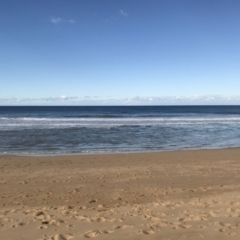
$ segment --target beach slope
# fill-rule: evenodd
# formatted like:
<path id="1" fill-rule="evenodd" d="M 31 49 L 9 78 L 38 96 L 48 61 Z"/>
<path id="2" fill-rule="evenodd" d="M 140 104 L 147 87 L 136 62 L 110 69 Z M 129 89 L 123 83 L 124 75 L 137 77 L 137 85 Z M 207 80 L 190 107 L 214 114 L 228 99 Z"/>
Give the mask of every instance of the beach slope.
<path id="1" fill-rule="evenodd" d="M 61 240 L 94 238 L 99 239 L 158 239 L 165 240 L 196 239 L 240 239 L 240 148 L 231 149 L 178 151 L 154 153 L 119 154 L 41 157 L 6 156 L 0 156 L 0 239 L 19 240 Z"/>

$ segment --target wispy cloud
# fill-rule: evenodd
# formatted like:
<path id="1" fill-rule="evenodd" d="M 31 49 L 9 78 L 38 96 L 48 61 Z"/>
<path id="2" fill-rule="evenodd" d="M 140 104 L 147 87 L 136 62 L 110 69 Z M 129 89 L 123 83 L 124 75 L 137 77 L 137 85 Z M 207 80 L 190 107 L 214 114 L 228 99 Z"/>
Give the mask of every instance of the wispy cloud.
<path id="1" fill-rule="evenodd" d="M 33 98 L 14 98 L 16 97 L 8 98 L 0 98 L 0 105 L 62 105 L 215 105 L 219 104 L 226 105 L 236 104 L 240 104 L 240 96 L 211 95 L 182 96 L 171 96 L 149 97 L 142 97 L 138 96 L 130 98 L 116 98 L 96 96 L 70 97 L 72 96 L 63 95 L 58 97 Z"/>
<path id="2" fill-rule="evenodd" d="M 66 95 L 63 95 L 59 98 L 63 100 L 68 100 L 70 98 Z"/>
<path id="3" fill-rule="evenodd" d="M 125 17 L 128 17 L 129 16 L 128 13 L 127 13 L 121 9 L 120 9 L 119 13 L 121 13 L 119 14 Z"/>
<path id="4" fill-rule="evenodd" d="M 201 105 L 222 104 L 239 104 L 240 102 L 240 96 L 235 96 L 215 95 L 197 95 L 193 96 L 171 96 L 151 97 L 140 97 L 126 98 L 122 100 L 127 104 L 138 105 L 138 104 L 149 105 L 188 105 L 186 104 L 193 105 Z"/>
<path id="5" fill-rule="evenodd" d="M 57 17 L 52 17 L 51 19 L 51 23 L 55 24 L 56 25 L 62 23 L 69 23 L 74 24 L 76 21 L 72 19 L 65 19 Z"/>

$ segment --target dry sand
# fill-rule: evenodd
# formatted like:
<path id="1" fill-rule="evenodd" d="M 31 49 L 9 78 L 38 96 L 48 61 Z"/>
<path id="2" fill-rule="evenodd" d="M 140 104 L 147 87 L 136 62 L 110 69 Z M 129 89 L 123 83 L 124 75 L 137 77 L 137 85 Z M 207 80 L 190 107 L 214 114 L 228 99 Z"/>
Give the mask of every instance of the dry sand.
<path id="1" fill-rule="evenodd" d="M 240 239 L 240 149 L 225 149 L 221 150 L 181 151 L 170 152 L 108 155 L 63 156 L 55 157 L 36 157 L 0 156 L 0 240 L 61 240 L 94 238 L 99 239 L 156 239 L 160 240 L 201 239 Z"/>

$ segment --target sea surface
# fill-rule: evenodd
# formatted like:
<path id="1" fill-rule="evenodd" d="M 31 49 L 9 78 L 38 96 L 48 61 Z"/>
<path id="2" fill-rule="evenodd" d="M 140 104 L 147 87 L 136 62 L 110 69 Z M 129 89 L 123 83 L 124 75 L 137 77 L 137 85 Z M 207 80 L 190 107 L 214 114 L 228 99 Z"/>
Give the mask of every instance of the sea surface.
<path id="1" fill-rule="evenodd" d="M 73 154 L 104 153 L 137 152 L 160 151 L 186 149 L 203 149 L 236 147 L 240 147 L 240 106 L 108 106 L 104 107 L 94 106 L 73 106 L 75 107 L 67 106 L 56 107 L 50 106 L 27 107 L 0 107 L 0 154 L 33 155 L 50 155 Z"/>

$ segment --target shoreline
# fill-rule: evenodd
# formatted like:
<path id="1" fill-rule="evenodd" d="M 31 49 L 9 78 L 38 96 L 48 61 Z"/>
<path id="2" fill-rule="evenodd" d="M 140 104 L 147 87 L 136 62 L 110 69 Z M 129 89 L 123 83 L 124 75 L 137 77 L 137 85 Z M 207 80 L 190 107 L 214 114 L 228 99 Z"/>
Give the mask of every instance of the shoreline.
<path id="1" fill-rule="evenodd" d="M 217 147 L 209 148 L 197 148 L 177 149 L 167 149 L 151 151 L 129 151 L 123 152 L 125 151 L 119 152 L 94 152 L 84 153 L 78 152 L 80 153 L 53 154 L 10 154 L 8 153 L 4 154 L 0 154 L 0 157 L 5 157 L 3 156 L 10 157 L 54 157 L 69 156 L 67 157 L 76 156 L 82 156 L 101 155 L 108 155 L 135 154 L 146 154 L 157 153 L 172 152 L 198 151 L 207 151 L 212 150 L 212 151 L 234 149 L 240 149 L 240 146 L 235 146 L 231 147 L 223 147 L 215 148 Z"/>
<path id="2" fill-rule="evenodd" d="M 240 148 L 226 148 L 228 149 L 187 150 L 144 153 L 108 154 L 45 156 L 0 156 L 0 239 L 23 240 L 75 240 L 93 238 L 101 240 L 120 239 L 161 239 L 165 240 L 194 239 L 203 238 L 221 240 L 230 238 L 236 240 L 240 238 L 240 160 Z"/>

